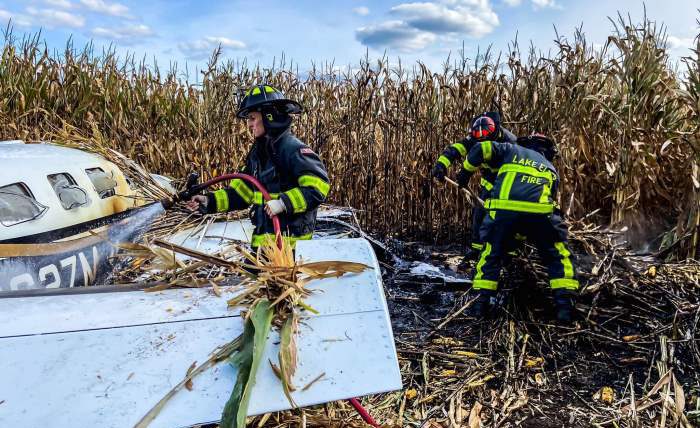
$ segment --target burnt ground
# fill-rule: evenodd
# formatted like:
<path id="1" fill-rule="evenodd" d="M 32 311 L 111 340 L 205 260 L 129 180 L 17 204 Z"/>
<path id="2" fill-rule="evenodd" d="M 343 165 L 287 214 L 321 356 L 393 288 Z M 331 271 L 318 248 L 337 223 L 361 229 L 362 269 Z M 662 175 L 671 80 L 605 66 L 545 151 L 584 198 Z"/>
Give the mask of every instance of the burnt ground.
<path id="1" fill-rule="evenodd" d="M 340 225 L 344 236 L 363 236 L 371 241 L 380 261 L 403 382 L 403 390 L 361 398 L 364 406 L 383 427 L 615 427 L 696 426 L 700 421 L 700 357 L 698 329 L 700 322 L 700 265 L 697 261 L 665 262 L 650 254 L 634 254 L 619 234 L 580 224 L 573 225 L 570 242 L 582 289 L 576 307 L 576 323 L 567 327 L 554 323 L 554 307 L 545 272 L 534 250 L 526 245 L 505 267 L 498 296 L 499 307 L 489 319 L 476 319 L 468 313 L 471 301 L 469 276 L 475 264 L 457 270 L 462 251 L 459 246 L 439 247 L 393 240 L 381 241 L 364 234 L 351 219 L 319 221 L 317 233 L 337 236 Z M 248 426 L 265 427 L 311 426 L 328 427 L 355 427 L 366 426 L 346 401 L 250 418 Z"/>
<path id="2" fill-rule="evenodd" d="M 477 415 L 486 426 L 560 427 L 565 426 L 654 426 L 661 421 L 681 423 L 686 426 L 696 423 L 700 382 L 697 327 L 700 314 L 697 264 L 664 264 L 652 258 L 629 255 L 624 246 L 614 245 L 611 235 L 579 233 L 574 235 L 573 247 L 584 290 L 577 304 L 577 320 L 574 326 L 558 326 L 554 320 L 553 301 L 534 250 L 526 248 L 505 268 L 497 312 L 488 320 L 472 318 L 467 309 L 459 312 L 469 302 L 468 281 L 446 282 L 442 279 L 412 274 L 405 266 L 408 261 L 418 261 L 452 270 L 460 255 L 459 247 L 435 248 L 418 244 L 393 246 L 403 262 L 386 266 L 384 278 L 395 337 L 404 376 L 405 390 L 402 419 L 398 413 L 391 422 L 404 426 L 458 426 L 467 423 L 474 407 L 483 409 Z M 662 405 L 664 390 L 673 405 Z M 468 279 L 468 272 L 459 272 L 453 276 Z M 652 389 L 661 380 L 660 393 Z M 681 410 L 678 400 L 686 402 Z"/>

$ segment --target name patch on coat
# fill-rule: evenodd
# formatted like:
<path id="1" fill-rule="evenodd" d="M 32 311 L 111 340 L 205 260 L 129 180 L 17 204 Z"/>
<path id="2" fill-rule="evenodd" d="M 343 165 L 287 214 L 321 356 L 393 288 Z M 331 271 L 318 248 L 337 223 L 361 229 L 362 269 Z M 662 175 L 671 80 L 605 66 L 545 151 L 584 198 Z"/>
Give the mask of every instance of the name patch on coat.
<path id="1" fill-rule="evenodd" d="M 300 149 L 300 154 L 305 155 L 315 155 L 314 151 L 311 148 L 305 147 L 301 148 Z"/>

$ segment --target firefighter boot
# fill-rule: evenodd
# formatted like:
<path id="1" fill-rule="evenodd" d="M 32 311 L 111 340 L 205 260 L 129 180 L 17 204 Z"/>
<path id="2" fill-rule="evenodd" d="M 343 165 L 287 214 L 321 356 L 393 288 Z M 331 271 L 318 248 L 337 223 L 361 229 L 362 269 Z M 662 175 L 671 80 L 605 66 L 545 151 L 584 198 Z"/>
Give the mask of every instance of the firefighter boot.
<path id="1" fill-rule="evenodd" d="M 478 259 L 480 255 L 480 251 L 474 248 L 468 247 L 466 251 L 464 256 L 459 264 L 458 263 L 457 269 L 460 271 L 465 271 L 469 270 L 470 266 L 470 262 L 474 261 Z"/>
<path id="2" fill-rule="evenodd" d="M 571 323 L 573 318 L 575 294 L 573 291 L 565 289 L 554 289 L 554 298 L 557 320 L 560 324 L 567 325 Z"/>
<path id="3" fill-rule="evenodd" d="M 476 318 L 484 319 L 489 317 L 493 305 L 495 302 L 496 292 L 492 290 L 479 289 L 481 290 L 476 290 L 476 299 L 471 307 L 470 314 Z"/>

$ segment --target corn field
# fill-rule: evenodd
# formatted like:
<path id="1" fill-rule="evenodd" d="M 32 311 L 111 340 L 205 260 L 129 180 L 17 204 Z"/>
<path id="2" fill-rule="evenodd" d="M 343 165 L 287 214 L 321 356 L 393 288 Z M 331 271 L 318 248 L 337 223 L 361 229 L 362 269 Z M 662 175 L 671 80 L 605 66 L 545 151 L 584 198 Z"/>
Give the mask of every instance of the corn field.
<path id="1" fill-rule="evenodd" d="M 92 45 L 77 51 L 70 43 L 62 53 L 51 53 L 37 34 L 18 39 L 8 30 L 0 63 L 0 134 L 3 139 L 48 140 L 67 124 L 89 134 L 96 129 L 118 149 L 153 171 L 179 178 L 196 169 L 207 177 L 239 169 L 252 140 L 243 122 L 234 117 L 240 93 L 251 84 L 268 82 L 305 106 L 307 112 L 295 121 L 294 133 L 323 156 L 332 179 L 331 203 L 359 208 L 362 225 L 377 234 L 455 242 L 466 235 L 469 207 L 456 191 L 430 181 L 430 169 L 443 147 L 465 136 L 471 118 L 480 112 L 499 107 L 508 128 L 519 135 L 537 131 L 553 136 L 559 144 L 560 205 L 570 219 L 584 219 L 604 226 L 627 227 L 637 244 L 650 243 L 652 250 L 670 247 L 678 258 L 697 257 L 700 217 L 700 38 L 696 39 L 695 49 L 676 67 L 669 61 L 664 29 L 648 20 L 636 24 L 620 17 L 614 23 L 606 45 L 593 47 L 579 31 L 569 39 L 558 37 L 557 50 L 546 56 L 531 48 L 524 53 L 515 41 L 505 56 L 486 51 L 471 59 L 462 56 L 447 59 L 441 70 L 430 70 L 424 65 L 390 65 L 388 60 L 361 59 L 358 68 L 339 70 L 330 63 L 300 74 L 297 66 L 282 61 L 269 68 L 233 61 L 223 63 L 215 51 L 198 85 L 188 81 L 176 67 L 167 71 L 107 52 L 96 54 Z"/>

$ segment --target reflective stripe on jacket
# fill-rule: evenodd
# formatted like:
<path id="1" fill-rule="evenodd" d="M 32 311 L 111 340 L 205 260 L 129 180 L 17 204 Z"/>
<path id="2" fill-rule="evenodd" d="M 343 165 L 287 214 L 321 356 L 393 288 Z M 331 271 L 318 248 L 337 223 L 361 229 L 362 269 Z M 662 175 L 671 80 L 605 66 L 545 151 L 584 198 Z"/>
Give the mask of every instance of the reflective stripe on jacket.
<path id="1" fill-rule="evenodd" d="M 486 141 L 472 147 L 463 164 L 465 170 L 472 173 L 485 166 L 498 172 L 489 198 L 485 203 L 485 208 L 544 214 L 553 212 L 555 204 L 555 198 L 559 179 L 556 169 L 541 153 L 514 144 Z"/>
<path id="2" fill-rule="evenodd" d="M 451 145 L 446 148 L 437 160 L 447 168 L 448 168 L 455 162 L 465 158 L 474 146 L 479 144 L 470 135 L 465 138 Z M 481 177 L 480 184 L 483 190 L 491 191 L 496 180 L 497 173 L 497 169 L 493 169 L 485 164 L 481 171 Z M 517 141 L 517 137 L 506 128 L 502 128 L 502 137 L 498 141 L 514 143 Z"/>
<path id="3" fill-rule="evenodd" d="M 274 139 L 264 137 L 257 140 L 248 155 L 245 167 L 242 172 L 253 176 L 267 189 L 273 199 L 282 199 L 287 211 L 279 216 L 283 235 L 289 236 L 292 243 L 302 239 L 310 239 L 315 227 L 317 208 L 326 198 L 330 190 L 330 185 L 325 166 L 317 154 L 287 130 Z M 268 236 L 274 233 L 272 222 L 265 212 L 262 194 L 251 185 L 239 179 L 233 179 L 228 187 L 208 194 L 208 212 L 223 212 L 251 207 L 251 219 L 255 228 L 251 243 L 255 248 Z"/>

